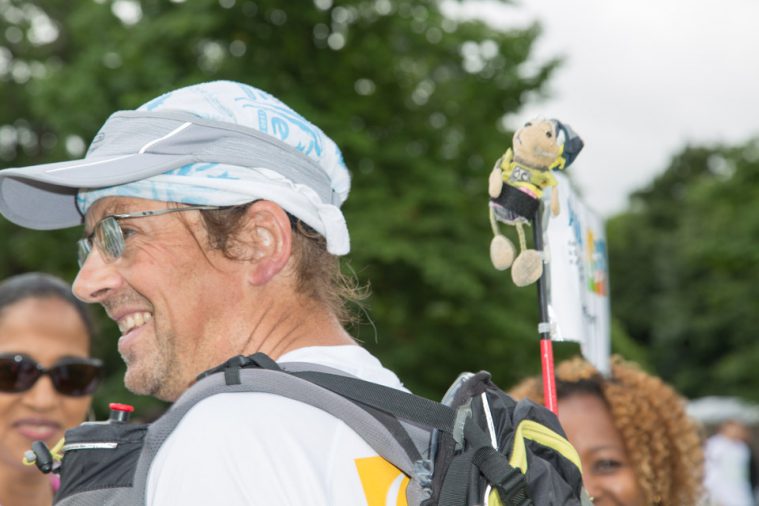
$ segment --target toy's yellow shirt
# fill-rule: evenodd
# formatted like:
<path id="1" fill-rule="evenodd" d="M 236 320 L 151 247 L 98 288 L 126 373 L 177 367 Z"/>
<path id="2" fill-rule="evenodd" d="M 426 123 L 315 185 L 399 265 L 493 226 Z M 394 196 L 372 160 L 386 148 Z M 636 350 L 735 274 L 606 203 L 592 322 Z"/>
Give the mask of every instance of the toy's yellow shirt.
<path id="1" fill-rule="evenodd" d="M 530 168 L 509 160 L 507 165 L 503 165 L 508 161 L 504 156 L 504 162 L 501 166 L 504 182 L 527 193 L 537 199 L 542 198 L 543 190 L 548 186 L 552 187 L 557 185 L 557 181 L 551 170 L 542 170 Z"/>

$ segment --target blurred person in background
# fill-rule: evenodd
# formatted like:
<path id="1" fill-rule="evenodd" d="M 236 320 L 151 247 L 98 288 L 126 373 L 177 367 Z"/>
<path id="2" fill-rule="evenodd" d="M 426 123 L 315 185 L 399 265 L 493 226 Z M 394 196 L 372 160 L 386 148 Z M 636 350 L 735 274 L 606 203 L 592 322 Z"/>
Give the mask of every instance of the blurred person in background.
<path id="1" fill-rule="evenodd" d="M 722 423 L 714 434 L 707 439 L 705 446 L 705 477 L 704 482 L 709 496 L 710 504 L 717 506 L 752 506 L 756 504 L 754 499 L 751 480 L 752 451 L 749 445 L 750 437 L 750 430 L 742 423 L 731 419 Z"/>
<path id="2" fill-rule="evenodd" d="M 56 277 L 40 273 L 28 273 L 9 278 L 0 283 L 0 505 L 5 506 L 34 506 L 51 504 L 56 483 L 55 478 L 43 474 L 35 467 L 22 464 L 23 453 L 37 440 L 42 440 L 51 448 L 63 437 L 65 430 L 81 423 L 86 418 L 92 395 L 102 376 L 102 363 L 89 357 L 94 328 L 86 306 L 72 295 L 70 286 Z"/>
<path id="3" fill-rule="evenodd" d="M 559 418 L 569 440 L 579 453 L 582 462 L 584 483 L 595 505 L 642 506 L 691 506 L 698 503 L 702 495 L 701 485 L 703 464 L 702 442 L 696 425 L 686 414 L 684 401 L 674 390 L 659 379 L 641 370 L 634 364 L 615 355 L 611 363 L 611 375 L 607 379 L 587 361 L 579 357 L 560 363 L 556 369 L 556 384 Z M 541 377 L 525 379 L 509 393 L 516 398 L 528 398 L 539 403 L 543 403 L 543 390 Z"/>
<path id="4" fill-rule="evenodd" d="M 751 426 L 748 424 L 741 423 L 741 436 L 743 440 L 747 445 L 749 450 L 748 471 L 752 497 L 755 504 L 759 503 L 757 499 L 759 496 L 759 469 L 757 469 L 757 461 L 756 454 L 753 443 L 753 432 Z"/>

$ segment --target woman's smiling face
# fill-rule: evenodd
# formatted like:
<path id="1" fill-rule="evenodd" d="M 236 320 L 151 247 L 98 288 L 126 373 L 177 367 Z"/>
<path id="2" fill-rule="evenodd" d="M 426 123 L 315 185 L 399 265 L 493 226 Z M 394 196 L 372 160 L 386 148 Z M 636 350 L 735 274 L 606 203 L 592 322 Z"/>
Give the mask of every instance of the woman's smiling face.
<path id="1" fill-rule="evenodd" d="M 621 435 L 614 424 L 611 412 L 603 400 L 597 396 L 589 393 L 578 393 L 562 399 L 558 403 L 560 421 L 570 441 L 580 456 L 583 468 L 583 483 L 597 506 L 611 505 L 620 506 L 646 506 L 645 494 L 639 484 L 633 467 L 628 455 Z"/>
<path id="2" fill-rule="evenodd" d="M 89 337 L 85 325 L 76 309 L 68 302 L 56 297 L 28 297 L 0 309 L 0 354 L 23 354 L 35 360 L 43 367 L 48 368 L 64 357 L 89 357 Z M 84 420 L 91 400 L 90 396 L 78 397 L 65 396 L 57 392 L 48 376 L 43 376 L 28 390 L 18 393 L 0 393 L 0 473 L 5 466 L 23 467 L 21 461 L 24 453 L 35 440 L 43 440 L 51 447 L 64 435 L 65 430 L 79 424 Z"/>

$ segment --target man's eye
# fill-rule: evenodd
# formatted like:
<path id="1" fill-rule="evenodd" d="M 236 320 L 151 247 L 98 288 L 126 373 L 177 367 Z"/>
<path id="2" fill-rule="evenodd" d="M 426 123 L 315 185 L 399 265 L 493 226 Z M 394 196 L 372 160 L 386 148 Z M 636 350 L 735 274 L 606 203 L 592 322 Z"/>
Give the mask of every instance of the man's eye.
<path id="1" fill-rule="evenodd" d="M 616 471 L 622 467 L 622 463 L 620 461 L 612 459 L 604 459 L 593 462 L 593 470 L 597 473 L 612 473 Z"/>
<path id="2" fill-rule="evenodd" d="M 137 233 L 138 232 L 134 229 L 127 226 L 121 226 L 122 234 L 125 240 L 127 239 L 131 236 Z"/>

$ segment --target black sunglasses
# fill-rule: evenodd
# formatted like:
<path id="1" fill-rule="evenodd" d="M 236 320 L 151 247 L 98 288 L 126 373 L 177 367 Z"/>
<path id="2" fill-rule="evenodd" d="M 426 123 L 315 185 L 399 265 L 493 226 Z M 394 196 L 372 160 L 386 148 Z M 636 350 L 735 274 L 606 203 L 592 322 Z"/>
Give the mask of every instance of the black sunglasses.
<path id="1" fill-rule="evenodd" d="M 50 368 L 45 368 L 33 359 L 22 354 L 1 354 L 0 359 L 0 392 L 11 393 L 18 393 L 30 390 L 43 375 L 49 376 L 56 391 L 63 395 L 75 397 L 88 395 L 94 392 L 103 377 L 103 365 L 100 360 L 92 358 L 63 358 Z"/>

